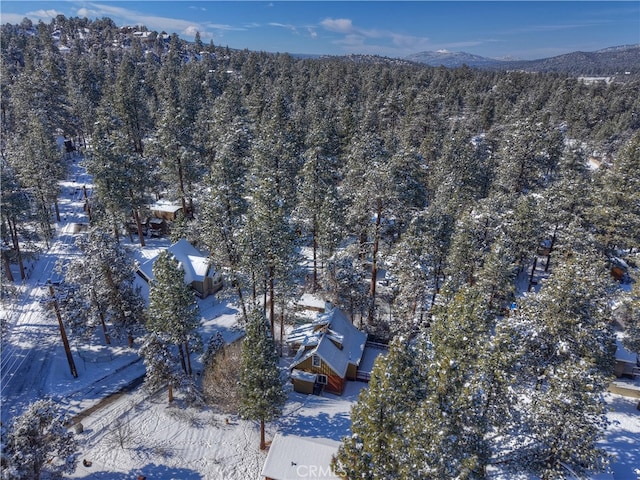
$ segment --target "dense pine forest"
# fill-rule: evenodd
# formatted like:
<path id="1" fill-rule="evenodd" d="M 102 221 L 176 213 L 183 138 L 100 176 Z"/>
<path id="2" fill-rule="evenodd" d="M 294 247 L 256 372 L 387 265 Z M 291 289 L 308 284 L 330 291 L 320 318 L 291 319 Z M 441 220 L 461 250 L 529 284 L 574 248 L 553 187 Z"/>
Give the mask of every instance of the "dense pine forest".
<path id="1" fill-rule="evenodd" d="M 334 466 L 348 478 L 487 478 L 493 470 L 527 472 L 548 479 L 606 469 L 607 457 L 597 443 L 605 426 L 603 393 L 613 376 L 616 330 L 625 329 L 625 346 L 640 352 L 640 292 L 633 278 L 640 245 L 640 80 L 589 84 L 564 74 L 482 71 L 466 67 L 447 69 L 377 58 L 336 57 L 301 59 L 284 54 L 244 51 L 137 28 L 118 28 L 110 19 L 92 20 L 59 16 L 49 24 L 2 25 L 1 120 L 3 282 L 15 282 L 10 265 L 19 265 L 48 247 L 54 233 L 59 185 L 76 157 L 64 154 L 59 139 L 83 154 L 83 165 L 94 180 L 94 192 L 87 202 L 92 232 L 78 245 L 85 255 L 62 273 L 73 294 L 60 309 L 77 336 L 109 324 L 110 336 L 147 337 L 147 352 L 162 338 L 186 353 L 199 346 L 188 301 L 171 307 L 189 323 L 176 326 L 166 304 L 185 292 L 157 295 L 146 308 L 132 286 L 132 271 L 118 242 L 127 237 L 145 245 L 144 224 L 151 204 L 160 198 L 178 203 L 185 215 L 172 224 L 171 239 L 186 238 L 207 252 L 226 280 L 223 294 L 236 296 L 246 324 L 261 304 L 275 339 L 277 325 L 295 321 L 285 307 L 306 289 L 337 305 L 363 330 L 390 347 L 352 413 L 352 434 L 341 447 Z M 99 265 L 113 266 L 112 275 L 90 277 Z M 302 271 L 303 253 L 312 267 Z"/>

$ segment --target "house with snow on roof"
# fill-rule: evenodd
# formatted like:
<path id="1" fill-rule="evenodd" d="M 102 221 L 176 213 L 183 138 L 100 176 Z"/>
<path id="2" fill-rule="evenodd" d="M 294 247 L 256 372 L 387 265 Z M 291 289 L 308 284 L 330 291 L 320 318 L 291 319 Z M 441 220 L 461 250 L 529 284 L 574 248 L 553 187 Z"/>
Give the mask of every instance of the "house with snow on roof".
<path id="1" fill-rule="evenodd" d="M 178 261 L 180 266 L 184 272 L 184 280 L 185 284 L 190 285 L 199 297 L 204 298 L 219 291 L 223 286 L 222 276 L 213 267 L 208 257 L 192 246 L 190 242 L 185 239 L 182 239 L 167 248 Z M 138 274 L 149 283 L 154 282 L 153 270 L 153 266 L 159 254 L 138 266 Z"/>
<path id="2" fill-rule="evenodd" d="M 291 372 L 291 378 L 295 391 L 302 393 L 318 393 L 323 390 L 331 393 L 342 394 L 347 380 L 357 380 L 362 366 L 362 362 L 367 344 L 367 334 L 357 329 L 338 308 L 333 307 L 326 312 L 318 315 L 312 322 L 299 326 L 290 332 L 286 341 L 290 348 L 297 352 L 290 366 Z"/>

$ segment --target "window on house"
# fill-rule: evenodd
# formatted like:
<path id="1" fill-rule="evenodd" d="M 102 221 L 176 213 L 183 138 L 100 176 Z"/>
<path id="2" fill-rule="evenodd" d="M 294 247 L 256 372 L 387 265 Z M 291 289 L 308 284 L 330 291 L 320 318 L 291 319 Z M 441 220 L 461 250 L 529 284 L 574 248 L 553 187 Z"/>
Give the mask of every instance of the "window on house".
<path id="1" fill-rule="evenodd" d="M 319 356 L 317 355 L 313 355 L 312 358 L 312 366 L 315 367 L 320 367 L 321 365 L 321 360 Z"/>
<path id="2" fill-rule="evenodd" d="M 326 385 L 328 383 L 328 379 L 326 375 L 320 374 L 317 377 L 317 382 L 320 384 Z"/>

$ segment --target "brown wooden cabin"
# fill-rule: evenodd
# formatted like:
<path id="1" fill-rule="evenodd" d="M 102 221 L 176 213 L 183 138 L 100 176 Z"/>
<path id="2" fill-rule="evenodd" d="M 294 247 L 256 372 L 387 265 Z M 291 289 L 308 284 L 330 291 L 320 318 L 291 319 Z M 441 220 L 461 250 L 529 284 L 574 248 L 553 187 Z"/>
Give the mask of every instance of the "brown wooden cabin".
<path id="1" fill-rule="evenodd" d="M 292 371 L 292 380 L 295 390 L 302 393 L 309 393 L 310 384 L 315 374 L 314 389 L 312 393 L 316 393 L 319 388 L 331 393 L 342 394 L 347 380 L 356 380 L 359 365 L 362 358 L 367 339 L 367 334 L 357 329 L 338 308 L 334 308 L 326 313 L 320 315 L 311 323 L 303 325 L 293 330 L 287 338 L 287 343 L 297 352 L 290 367 Z M 301 375 L 296 372 L 304 372 L 311 375 Z"/>

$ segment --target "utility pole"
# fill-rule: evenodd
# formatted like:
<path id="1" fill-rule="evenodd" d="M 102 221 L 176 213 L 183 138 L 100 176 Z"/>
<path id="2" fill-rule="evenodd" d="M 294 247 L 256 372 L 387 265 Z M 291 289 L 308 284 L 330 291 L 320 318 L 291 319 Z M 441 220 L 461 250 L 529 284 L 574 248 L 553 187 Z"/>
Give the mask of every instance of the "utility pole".
<path id="1" fill-rule="evenodd" d="M 61 336 L 71 373 L 74 378 L 78 378 L 78 375 L 74 361 L 71 352 L 69 344 L 64 326 L 53 286 L 54 285 L 49 285 L 49 291 L 51 296 L 53 300 L 53 304 L 56 315 L 58 320 L 60 331 Z"/>

